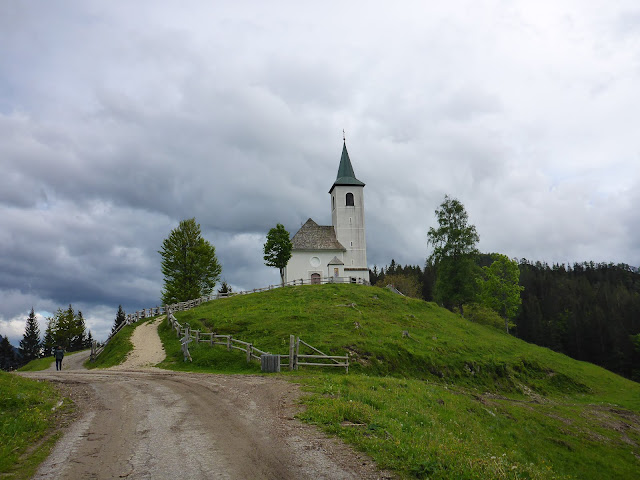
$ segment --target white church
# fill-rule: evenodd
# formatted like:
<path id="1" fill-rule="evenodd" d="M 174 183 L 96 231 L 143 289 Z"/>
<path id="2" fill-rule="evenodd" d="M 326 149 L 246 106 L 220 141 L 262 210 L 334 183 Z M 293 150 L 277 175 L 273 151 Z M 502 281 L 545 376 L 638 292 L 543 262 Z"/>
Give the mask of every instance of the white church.
<path id="1" fill-rule="evenodd" d="M 337 177 L 330 190 L 332 226 L 320 226 L 310 218 L 292 238 L 292 255 L 285 270 L 285 280 L 289 282 L 301 280 L 305 283 L 345 282 L 356 283 L 369 282 L 369 272 L 366 254 L 364 207 L 364 196 L 363 192 L 365 184 L 356 177 L 344 142 Z"/>

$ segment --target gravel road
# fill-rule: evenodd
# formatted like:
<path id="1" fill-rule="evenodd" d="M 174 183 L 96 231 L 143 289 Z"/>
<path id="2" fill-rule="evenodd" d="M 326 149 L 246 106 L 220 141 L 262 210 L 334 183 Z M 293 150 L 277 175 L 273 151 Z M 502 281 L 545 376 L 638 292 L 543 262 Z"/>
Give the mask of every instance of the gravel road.
<path id="1" fill-rule="evenodd" d="M 103 370 L 83 370 L 80 358 L 85 352 L 65 357 L 67 368 L 62 371 L 23 372 L 23 376 L 60 382 L 69 391 L 79 407 L 79 418 L 68 428 L 50 456 L 41 466 L 34 479 L 105 479 L 120 478 L 143 479 L 234 479 L 239 478 L 280 479 L 364 479 L 393 478 L 389 473 L 379 471 L 369 458 L 352 450 L 337 440 L 328 438 L 314 428 L 295 420 L 300 392 L 294 384 L 266 376 L 192 374 L 167 371 L 151 367 L 165 356 L 158 351 L 157 323 L 139 326 L 131 339 L 136 349 L 121 366 Z"/>

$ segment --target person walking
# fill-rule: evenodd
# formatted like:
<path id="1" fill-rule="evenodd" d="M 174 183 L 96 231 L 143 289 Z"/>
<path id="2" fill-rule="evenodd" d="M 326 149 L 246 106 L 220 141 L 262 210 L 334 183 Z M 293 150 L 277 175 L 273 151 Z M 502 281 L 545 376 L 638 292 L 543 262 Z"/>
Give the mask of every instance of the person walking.
<path id="1" fill-rule="evenodd" d="M 56 363 L 56 370 L 62 370 L 62 362 L 64 355 L 64 349 L 60 346 L 56 346 L 54 353 L 54 355 Z"/>

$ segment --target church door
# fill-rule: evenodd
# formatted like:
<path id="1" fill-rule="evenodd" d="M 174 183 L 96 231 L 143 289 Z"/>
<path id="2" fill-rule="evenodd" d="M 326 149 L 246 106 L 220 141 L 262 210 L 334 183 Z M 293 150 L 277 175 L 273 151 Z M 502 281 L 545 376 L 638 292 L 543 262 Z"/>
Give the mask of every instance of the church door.
<path id="1" fill-rule="evenodd" d="M 317 273 L 313 273 L 311 276 L 311 283 L 314 284 L 321 284 L 321 275 Z"/>

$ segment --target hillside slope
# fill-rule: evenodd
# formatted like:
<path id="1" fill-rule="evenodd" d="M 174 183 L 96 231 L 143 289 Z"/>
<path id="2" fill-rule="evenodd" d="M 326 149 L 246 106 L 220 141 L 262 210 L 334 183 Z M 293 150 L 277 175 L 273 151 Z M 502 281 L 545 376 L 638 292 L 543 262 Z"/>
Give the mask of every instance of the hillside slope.
<path id="1" fill-rule="evenodd" d="M 472 323 L 432 303 L 400 296 L 384 289 L 354 285 L 323 285 L 283 289 L 213 301 L 187 312 L 178 313 L 180 321 L 189 322 L 192 327 L 232 335 L 273 353 L 288 353 L 289 334 L 293 334 L 324 351 L 339 354 L 350 352 L 354 372 L 428 380 L 514 394 L 532 391 L 542 395 L 549 393 L 595 395 L 600 399 L 640 411 L 640 385 L 600 368 L 525 342 L 492 328 Z"/>
<path id="2" fill-rule="evenodd" d="M 271 353 L 288 353 L 290 333 L 324 351 L 339 354 L 349 351 L 353 362 L 349 374 L 306 369 L 290 377 L 314 393 L 305 400 L 307 407 L 301 418 L 345 439 L 373 456 L 381 467 L 392 469 L 407 478 L 604 478 L 634 478 L 640 466 L 640 385 L 603 369 L 527 343 L 492 328 L 474 324 L 434 304 L 397 295 L 380 288 L 349 285 L 295 287 L 213 301 L 177 316 L 180 322 L 189 322 L 192 327 L 235 336 Z M 192 347 L 193 364 L 183 364 L 174 335 L 166 326 L 160 327 L 168 357 L 164 367 L 208 371 L 259 372 L 255 363 L 247 365 L 242 353 L 202 344 Z"/>

